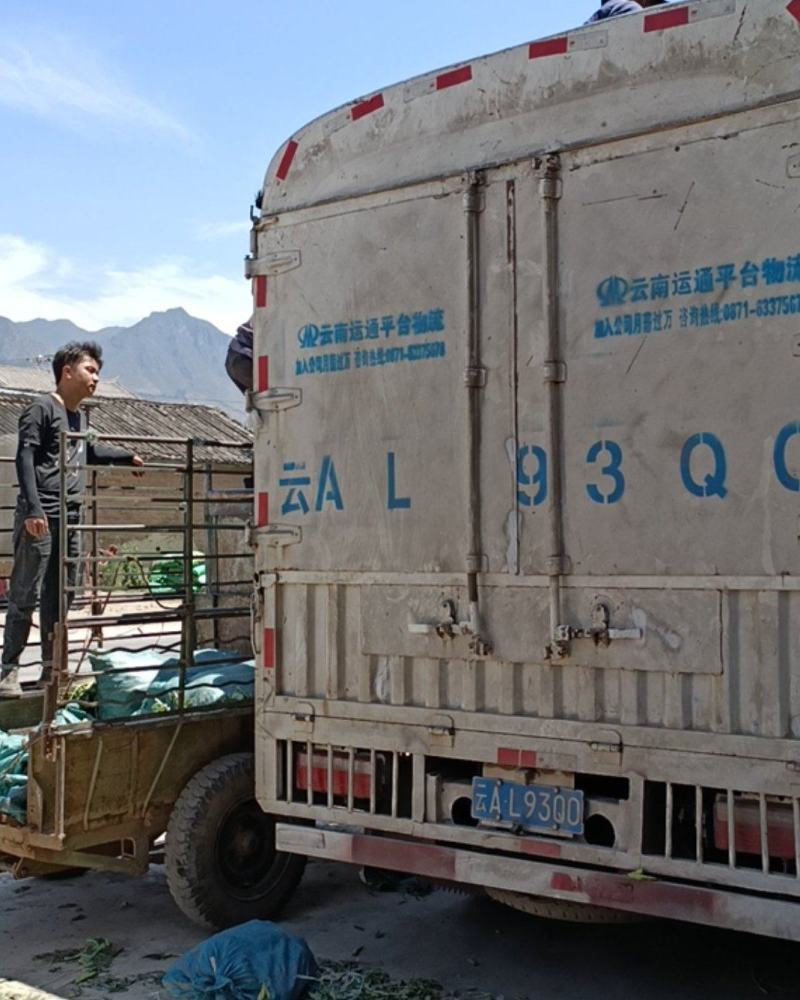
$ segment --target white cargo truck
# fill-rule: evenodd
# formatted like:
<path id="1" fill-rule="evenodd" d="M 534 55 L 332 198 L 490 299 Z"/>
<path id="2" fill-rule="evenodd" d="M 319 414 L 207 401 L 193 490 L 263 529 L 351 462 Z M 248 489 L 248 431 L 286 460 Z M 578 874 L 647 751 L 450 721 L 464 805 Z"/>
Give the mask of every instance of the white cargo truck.
<path id="1" fill-rule="evenodd" d="M 387 88 L 327 114 L 292 135 L 269 165 L 246 266 L 255 305 L 256 560 L 260 655 L 256 724 L 257 799 L 274 821 L 278 851 L 396 870 L 483 888 L 495 898 L 531 911 L 651 914 L 800 940 L 800 84 L 800 0 L 702 0 L 658 8 L 524 45 Z"/>

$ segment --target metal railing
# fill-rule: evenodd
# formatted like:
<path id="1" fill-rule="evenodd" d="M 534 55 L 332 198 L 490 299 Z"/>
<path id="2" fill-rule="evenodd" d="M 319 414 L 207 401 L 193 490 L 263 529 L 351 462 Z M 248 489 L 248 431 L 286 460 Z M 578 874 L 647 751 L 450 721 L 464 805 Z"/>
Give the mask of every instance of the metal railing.
<path id="1" fill-rule="evenodd" d="M 207 646 L 219 648 L 221 627 L 239 618 L 249 621 L 241 636 L 250 635 L 252 577 L 246 519 L 252 507 L 252 491 L 243 487 L 243 480 L 251 471 L 251 446 L 236 442 L 179 438 L 137 438 L 129 435 L 103 436 L 103 442 L 129 449 L 172 454 L 170 460 L 146 461 L 141 468 L 88 464 L 80 453 L 90 456 L 94 432 L 62 434 L 59 462 L 58 615 L 53 634 L 52 665 L 26 656 L 25 667 L 38 665 L 51 676 L 45 687 L 42 722 L 51 723 L 59 710 L 74 701 L 75 684 L 96 676 L 85 669 L 87 658 L 101 654 L 110 662 L 114 654 L 137 652 L 136 666 L 105 666 L 103 676 L 123 675 L 149 669 L 173 670 L 178 679 L 171 700 L 175 713 L 187 711 L 187 673 L 195 664 L 195 652 Z M 7 521 L 14 508 L 8 495 L 18 484 L 0 481 L 0 517 Z M 223 669 L 233 661 L 228 655 L 204 657 L 203 667 Z M 68 494 L 68 478 L 77 476 L 87 481 L 83 495 Z M 214 450 L 224 449 L 227 459 L 223 464 L 207 457 Z M 12 538 L 14 528 L 0 523 L 0 538 Z M 0 457 L 0 463 L 7 465 L 15 459 Z M 121 476 L 136 475 L 128 484 Z M 231 454 L 242 458 L 231 463 Z M 249 658 L 244 652 L 236 662 Z"/>

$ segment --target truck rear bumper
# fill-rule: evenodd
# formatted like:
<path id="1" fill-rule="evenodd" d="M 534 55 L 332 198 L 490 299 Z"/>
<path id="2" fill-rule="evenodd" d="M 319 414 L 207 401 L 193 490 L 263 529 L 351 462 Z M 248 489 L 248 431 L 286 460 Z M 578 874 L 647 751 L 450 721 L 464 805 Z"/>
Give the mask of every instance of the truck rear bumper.
<path id="1" fill-rule="evenodd" d="M 593 905 L 647 916 L 668 918 L 800 942 L 800 904 L 789 900 L 682 883 L 586 869 L 573 866 L 495 856 L 419 841 L 394 839 L 362 833 L 318 829 L 279 823 L 276 828 L 276 846 L 281 851 L 365 866 L 395 870 L 459 884 L 493 888 L 578 903 Z"/>

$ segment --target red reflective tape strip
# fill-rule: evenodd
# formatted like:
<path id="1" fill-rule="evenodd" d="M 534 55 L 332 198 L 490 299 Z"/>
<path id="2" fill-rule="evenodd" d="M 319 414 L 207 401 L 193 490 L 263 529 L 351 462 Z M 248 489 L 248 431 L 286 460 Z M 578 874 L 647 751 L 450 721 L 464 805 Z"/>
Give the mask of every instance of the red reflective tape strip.
<path id="1" fill-rule="evenodd" d="M 266 527 L 269 523 L 269 494 L 266 492 L 259 492 L 257 502 L 257 527 Z"/>
<path id="2" fill-rule="evenodd" d="M 557 858 L 561 856 L 561 847 L 558 843 L 538 840 L 530 840 L 522 838 L 519 844 L 519 850 L 523 853 L 529 855 L 542 857 Z"/>
<path id="3" fill-rule="evenodd" d="M 565 36 L 532 43 L 529 45 L 529 58 L 533 59 L 550 56 L 566 54 L 568 51 L 568 36 Z"/>
<path id="4" fill-rule="evenodd" d="M 791 0 L 787 7 L 787 11 L 800 22 L 800 0 Z"/>
<path id="5" fill-rule="evenodd" d="M 442 74 L 436 77 L 436 89 L 441 90 L 473 80 L 472 79 L 472 65 L 468 65 Z"/>
<path id="6" fill-rule="evenodd" d="M 266 392 L 269 388 L 269 360 L 268 356 L 258 356 L 258 392 Z"/>
<path id="7" fill-rule="evenodd" d="M 566 873 L 555 873 L 551 876 L 550 885 L 551 889 L 559 892 L 582 893 L 584 890 L 579 880 Z"/>
<path id="8" fill-rule="evenodd" d="M 537 764 L 537 753 L 533 751 L 525 751 L 509 748 L 498 748 L 496 761 L 498 765 L 506 766 L 534 768 Z"/>
<path id="9" fill-rule="evenodd" d="M 370 835 L 353 835 L 350 858 L 353 863 L 406 872 L 452 881 L 456 875 L 456 852 L 452 849 L 416 842 L 403 843 Z"/>
<path id="10" fill-rule="evenodd" d="M 263 630 L 262 653 L 262 666 L 264 670 L 271 670 L 275 668 L 275 630 L 271 628 L 266 628 Z"/>
<path id="11" fill-rule="evenodd" d="M 550 889 L 555 892 L 580 895 L 584 900 L 596 905 L 604 905 L 648 913 L 657 913 L 662 916 L 672 916 L 688 912 L 709 916 L 726 894 L 707 890 L 703 888 L 669 884 L 656 881 L 633 881 L 626 877 L 608 874 L 571 874 L 559 872 L 551 874 Z"/>
<path id="12" fill-rule="evenodd" d="M 355 121 L 384 107 L 384 99 L 383 94 L 378 94 L 370 98 L 353 106 L 351 110 L 352 121 Z"/>
<path id="13" fill-rule="evenodd" d="M 254 289 L 255 299 L 255 308 L 265 308 L 267 304 L 267 278 L 265 275 L 261 275 L 254 278 L 255 291 Z"/>
<path id="14" fill-rule="evenodd" d="M 689 7 L 681 7 L 665 11 L 646 15 L 644 19 L 644 25 L 643 29 L 645 33 L 660 30 L 683 26 L 689 23 Z"/>
<path id="15" fill-rule="evenodd" d="M 294 140 L 290 140 L 287 145 L 277 170 L 276 175 L 279 180 L 285 180 L 288 174 L 298 148 L 298 143 Z"/>

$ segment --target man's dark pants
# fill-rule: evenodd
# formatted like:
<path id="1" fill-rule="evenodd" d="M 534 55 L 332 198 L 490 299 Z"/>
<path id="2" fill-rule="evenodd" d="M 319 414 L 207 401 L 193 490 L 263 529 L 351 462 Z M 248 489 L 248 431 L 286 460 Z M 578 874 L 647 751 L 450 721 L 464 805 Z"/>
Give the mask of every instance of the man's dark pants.
<path id="1" fill-rule="evenodd" d="M 24 525 L 25 517 L 17 509 L 13 531 L 14 563 L 9 585 L 8 604 L 2 654 L 2 670 L 4 674 L 19 663 L 19 658 L 27 645 L 34 610 L 40 604 L 40 623 L 43 675 L 48 676 L 52 668 L 53 646 L 53 630 L 59 616 L 59 568 L 60 518 L 48 518 L 49 534 L 36 538 L 29 534 Z M 77 562 L 69 562 L 67 572 L 67 606 L 71 605 L 74 595 L 74 584 L 77 577 Z M 68 531 L 66 555 L 76 560 L 80 551 L 77 531 Z M 68 513 L 68 524 L 78 523 L 79 511 L 74 510 Z"/>

